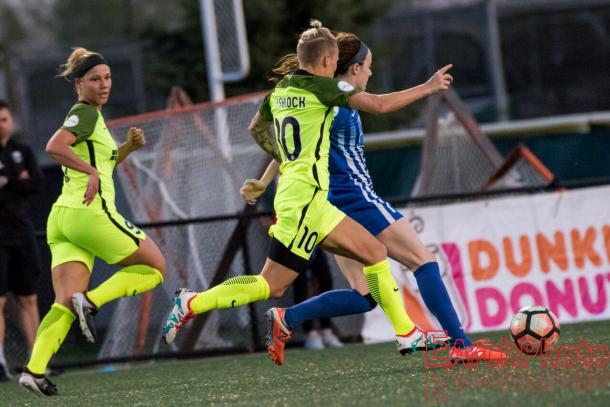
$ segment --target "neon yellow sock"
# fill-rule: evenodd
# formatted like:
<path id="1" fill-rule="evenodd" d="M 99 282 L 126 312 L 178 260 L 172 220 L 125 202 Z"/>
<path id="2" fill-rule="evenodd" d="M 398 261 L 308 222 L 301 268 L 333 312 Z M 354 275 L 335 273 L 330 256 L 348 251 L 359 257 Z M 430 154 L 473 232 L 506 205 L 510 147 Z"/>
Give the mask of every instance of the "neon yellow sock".
<path id="1" fill-rule="evenodd" d="M 139 264 L 129 266 L 117 271 L 114 275 L 94 289 L 87 293 L 87 298 L 98 308 L 111 301 L 122 297 L 133 296 L 150 290 L 163 283 L 163 277 L 159 271 L 148 265 Z"/>
<path id="2" fill-rule="evenodd" d="M 49 311 L 42 320 L 38 328 L 36 338 L 30 359 L 26 369 L 36 374 L 45 374 L 47 366 L 50 360 L 57 351 L 63 342 L 75 318 L 75 314 L 68 308 L 58 303 L 54 303 Z"/>
<path id="3" fill-rule="evenodd" d="M 220 284 L 206 291 L 197 294 L 190 302 L 190 308 L 194 313 L 199 314 L 204 313 L 213 309 L 239 307 L 252 302 L 265 300 L 269 298 L 270 290 L 268 283 L 261 275 L 256 276 L 240 276 L 231 278 Z"/>
<path id="4" fill-rule="evenodd" d="M 373 297 L 383 310 L 393 326 L 397 335 L 404 335 L 409 333 L 413 330 L 415 326 L 405 310 L 398 286 L 391 272 L 388 259 L 371 266 L 364 267 L 364 272 L 368 288 Z"/>

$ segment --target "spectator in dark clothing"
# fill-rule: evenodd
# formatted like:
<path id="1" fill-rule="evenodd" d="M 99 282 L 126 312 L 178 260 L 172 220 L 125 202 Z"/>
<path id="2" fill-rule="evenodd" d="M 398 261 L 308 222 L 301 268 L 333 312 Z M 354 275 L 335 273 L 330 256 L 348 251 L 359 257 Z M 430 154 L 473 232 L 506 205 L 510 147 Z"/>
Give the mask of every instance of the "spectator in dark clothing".
<path id="1" fill-rule="evenodd" d="M 13 121 L 9 105 L 0 99 L 0 381 L 8 380 L 8 370 L 4 352 L 5 325 L 4 312 L 8 292 L 12 292 L 19 307 L 19 318 L 22 331 L 29 352 L 31 352 L 39 322 L 39 316 L 35 283 L 40 271 L 39 254 L 29 214 L 28 198 L 39 191 L 42 185 L 42 175 L 30 148 L 11 139 L 13 127 Z"/>

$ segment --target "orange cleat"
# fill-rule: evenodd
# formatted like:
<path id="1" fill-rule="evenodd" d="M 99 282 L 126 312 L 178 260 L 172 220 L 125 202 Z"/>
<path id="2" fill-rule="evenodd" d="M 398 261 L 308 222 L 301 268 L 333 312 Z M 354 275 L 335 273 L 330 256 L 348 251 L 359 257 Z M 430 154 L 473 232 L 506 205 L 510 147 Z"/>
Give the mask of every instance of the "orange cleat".
<path id="1" fill-rule="evenodd" d="M 268 354 L 272 361 L 277 365 L 282 365 L 284 360 L 284 353 L 285 343 L 292 338 L 292 332 L 286 325 L 284 321 L 285 308 L 274 307 L 268 310 L 265 314 L 267 321 L 267 328 L 266 343 Z"/>
<path id="2" fill-rule="evenodd" d="M 490 343 L 488 339 L 482 339 L 474 342 L 472 346 L 465 348 L 452 347 L 450 351 L 451 363 L 470 363 L 482 361 L 503 361 L 508 360 L 508 355 L 498 350 L 498 347 Z"/>

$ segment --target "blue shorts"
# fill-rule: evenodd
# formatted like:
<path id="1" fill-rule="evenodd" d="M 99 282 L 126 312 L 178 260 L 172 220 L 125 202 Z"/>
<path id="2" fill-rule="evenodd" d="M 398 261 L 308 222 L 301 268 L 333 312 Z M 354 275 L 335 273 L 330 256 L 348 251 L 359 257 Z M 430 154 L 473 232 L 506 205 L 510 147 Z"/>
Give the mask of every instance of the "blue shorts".
<path id="1" fill-rule="evenodd" d="M 328 196 L 329 201 L 348 216 L 363 226 L 375 237 L 397 220 L 403 217 L 401 213 L 392 207 L 390 204 L 379 197 L 371 190 L 363 191 L 357 188 L 335 188 L 331 187 Z"/>

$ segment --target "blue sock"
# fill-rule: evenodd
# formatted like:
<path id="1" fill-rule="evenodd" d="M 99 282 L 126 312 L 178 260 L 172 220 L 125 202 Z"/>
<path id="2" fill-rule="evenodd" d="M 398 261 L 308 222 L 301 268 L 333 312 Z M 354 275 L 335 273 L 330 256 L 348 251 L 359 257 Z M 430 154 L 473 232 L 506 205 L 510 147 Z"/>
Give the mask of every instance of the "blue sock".
<path id="1" fill-rule="evenodd" d="M 317 296 L 312 297 L 307 300 L 286 309 L 284 320 L 288 327 L 293 328 L 308 320 L 319 318 L 327 318 L 364 313 L 373 309 L 376 305 L 372 297 L 368 299 L 357 291 L 353 289 L 339 289 L 325 292 Z"/>
<path id="2" fill-rule="evenodd" d="M 448 335 L 452 338 L 450 342 L 453 345 L 457 339 L 459 345 L 461 345 L 460 340 L 463 341 L 465 347 L 469 347 L 472 343 L 465 333 L 456 313 L 441 277 L 439 267 L 437 262 L 429 262 L 419 267 L 414 274 L 422 297 L 428 309 L 432 312 Z"/>

